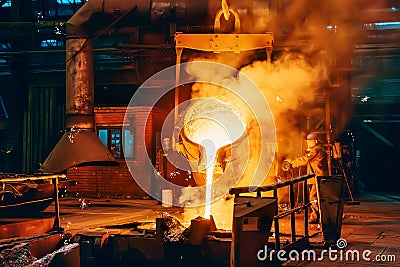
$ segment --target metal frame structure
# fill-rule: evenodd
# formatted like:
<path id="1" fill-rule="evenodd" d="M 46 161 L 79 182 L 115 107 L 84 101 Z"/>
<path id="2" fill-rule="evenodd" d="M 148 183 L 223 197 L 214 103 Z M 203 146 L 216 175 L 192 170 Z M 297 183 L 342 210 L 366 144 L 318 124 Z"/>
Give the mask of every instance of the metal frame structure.
<path id="1" fill-rule="evenodd" d="M 54 186 L 54 191 L 55 213 L 55 217 L 53 226 L 53 230 L 61 230 L 60 225 L 60 215 L 59 204 L 58 187 L 59 179 L 65 179 L 67 175 L 63 174 L 59 174 L 61 175 L 54 175 L 32 176 L 19 177 L 11 178 L 6 178 L 0 179 L 0 183 L 3 189 L 7 183 L 32 181 L 43 180 L 48 180 L 48 179 L 52 180 L 52 182 Z"/>
<path id="2" fill-rule="evenodd" d="M 179 102 L 179 91 L 180 69 L 179 65 L 181 62 L 182 53 L 184 48 L 187 48 L 200 51 L 217 53 L 226 52 L 240 53 L 241 52 L 261 49 L 265 49 L 267 54 L 267 59 L 270 63 L 274 40 L 272 32 L 261 34 L 240 34 L 240 19 L 238 13 L 231 9 L 228 9 L 230 13 L 234 14 L 235 20 L 235 24 L 234 33 L 219 33 L 220 29 L 220 17 L 224 14 L 222 9 L 217 12 L 214 22 L 214 32 L 216 33 L 208 34 L 183 33 L 177 32 L 175 35 L 176 65 L 175 89 L 174 108 L 174 122 L 177 123 L 179 110 L 178 108 Z M 173 148 L 176 149 L 176 141 L 174 136 L 173 139 Z"/>
<path id="3" fill-rule="evenodd" d="M 256 193 L 257 197 L 261 197 L 261 192 L 266 192 L 273 191 L 273 196 L 277 198 L 278 196 L 278 189 L 288 186 L 289 188 L 289 210 L 275 216 L 274 217 L 275 250 L 281 249 L 280 235 L 279 228 L 279 220 L 287 216 L 290 216 L 291 235 L 291 241 L 293 242 L 288 245 L 284 246 L 284 248 L 287 248 L 295 246 L 309 246 L 309 241 L 308 216 L 308 208 L 311 204 L 308 199 L 308 193 L 307 180 L 311 178 L 315 177 L 315 174 L 308 174 L 291 180 L 266 186 L 252 187 L 241 187 L 231 188 L 229 191 L 230 194 L 237 196 L 243 193 Z M 301 239 L 297 239 L 296 230 L 295 213 L 304 210 L 304 235 Z M 296 207 L 295 202 L 294 185 L 303 182 L 303 205 Z"/>

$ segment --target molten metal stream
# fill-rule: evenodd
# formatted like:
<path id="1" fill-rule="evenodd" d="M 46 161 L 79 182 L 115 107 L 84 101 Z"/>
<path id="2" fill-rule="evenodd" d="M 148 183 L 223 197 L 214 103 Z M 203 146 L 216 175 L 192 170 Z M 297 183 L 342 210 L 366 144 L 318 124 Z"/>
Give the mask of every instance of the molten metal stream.
<path id="1" fill-rule="evenodd" d="M 197 133 L 192 135 L 194 141 L 199 144 L 204 148 L 205 152 L 205 165 L 201 166 L 199 172 L 206 172 L 206 189 L 204 218 L 209 219 L 211 212 L 212 193 L 213 187 L 212 188 L 214 171 L 216 156 L 218 149 L 232 142 L 230 137 L 227 131 L 218 123 L 212 120 L 202 119 L 198 119 L 202 122 L 198 124 L 202 126 L 195 132 Z"/>
<path id="2" fill-rule="evenodd" d="M 206 139 L 202 144 L 204 146 L 206 155 L 206 203 L 204 215 L 204 218 L 209 219 L 211 214 L 211 206 L 212 186 L 214 169 L 217 149 L 215 149 L 215 145 L 210 140 Z"/>
<path id="3" fill-rule="evenodd" d="M 184 211 L 186 218 L 193 218 L 192 215 L 200 215 L 209 220 L 211 213 L 218 227 L 226 227 L 222 229 L 227 229 L 231 227 L 231 222 L 226 222 L 228 218 L 232 218 L 233 205 L 230 201 L 226 201 L 224 197 L 216 198 L 225 189 L 223 184 L 219 183 L 219 188 L 214 188 L 214 183 L 220 179 L 220 175 L 224 175 L 224 170 L 220 166 L 225 166 L 230 159 L 219 154 L 221 149 L 232 144 L 244 135 L 248 120 L 248 111 L 245 104 L 233 94 L 226 92 L 225 96 L 201 98 L 195 98 L 185 111 L 183 119 L 183 132 L 184 136 L 195 144 L 199 145 L 198 150 L 200 153 L 196 172 L 203 180 L 205 177 L 205 194 L 189 196 L 187 198 L 194 198 L 193 202 L 203 206 L 196 208 L 187 207 Z M 227 185 L 226 194 L 229 189 Z"/>
<path id="4" fill-rule="evenodd" d="M 185 129 L 186 135 L 193 141 L 203 147 L 203 159 L 198 171 L 206 174 L 206 186 L 204 218 L 209 219 L 211 213 L 213 194 L 213 182 L 214 170 L 216 163 L 217 151 L 221 148 L 234 142 L 242 135 L 245 129 L 243 121 L 239 119 L 237 114 L 233 111 L 217 105 L 210 109 L 210 105 L 203 105 L 202 108 L 205 108 L 208 114 L 194 119 L 190 118 L 185 125 Z"/>

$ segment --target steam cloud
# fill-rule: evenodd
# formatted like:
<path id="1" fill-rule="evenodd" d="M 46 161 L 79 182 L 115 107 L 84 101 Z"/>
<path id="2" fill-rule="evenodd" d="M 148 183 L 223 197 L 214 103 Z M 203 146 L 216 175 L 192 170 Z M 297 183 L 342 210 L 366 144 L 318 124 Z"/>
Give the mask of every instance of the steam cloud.
<path id="1" fill-rule="evenodd" d="M 302 154 L 302 141 L 308 129 L 325 129 L 325 113 L 324 106 L 326 89 L 332 89 L 332 105 L 338 104 L 338 108 L 333 110 L 332 118 L 341 118 L 341 122 L 333 119 L 336 129 L 340 131 L 351 115 L 350 108 L 350 100 L 346 95 L 349 89 L 339 86 L 335 88 L 332 85 L 338 82 L 337 68 L 349 68 L 354 44 L 363 40 L 365 33 L 361 20 L 363 10 L 373 8 L 380 8 L 379 4 L 358 0 L 353 1 L 331 0 L 302 0 L 290 1 L 278 1 L 275 6 L 256 17 L 253 28 L 247 32 L 259 32 L 273 31 L 275 38 L 275 46 L 272 63 L 263 60 L 253 61 L 252 56 L 247 53 L 237 54 L 214 54 L 192 60 L 210 60 L 226 64 L 239 69 L 254 81 L 262 92 L 267 100 L 273 113 L 277 130 L 278 153 L 276 158 L 276 162 L 280 161 L 284 158 Z M 248 133 L 251 143 L 251 159 L 249 159 L 249 171 L 245 172 L 241 185 L 245 185 L 251 173 L 252 166 L 257 166 L 259 153 L 258 149 L 259 145 L 258 141 L 259 127 L 264 125 L 257 125 L 250 116 L 248 120 Z M 192 98 L 201 97 L 215 97 L 219 95 L 226 100 L 235 101 L 229 92 L 220 88 L 216 89 L 214 85 L 195 84 L 192 89 Z M 200 70 L 187 70 L 192 74 L 207 80 L 214 76 L 218 69 Z M 240 79 L 233 78 L 219 82 L 229 88 L 233 86 L 240 86 Z M 276 163 L 268 176 L 279 176 L 279 171 Z M 188 196 L 183 194 L 182 198 L 186 200 Z M 272 183 L 267 178 L 265 184 Z M 339 106 L 338 101 L 344 102 Z"/>

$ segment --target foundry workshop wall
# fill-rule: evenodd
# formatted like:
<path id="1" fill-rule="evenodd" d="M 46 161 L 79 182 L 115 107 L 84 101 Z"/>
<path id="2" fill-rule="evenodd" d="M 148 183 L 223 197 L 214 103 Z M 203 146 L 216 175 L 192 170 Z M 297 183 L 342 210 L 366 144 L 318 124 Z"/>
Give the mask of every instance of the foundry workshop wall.
<path id="1" fill-rule="evenodd" d="M 119 166 L 86 166 L 70 168 L 67 173 L 68 179 L 76 181 L 78 183 L 70 187 L 69 191 L 71 195 L 78 194 L 86 196 L 113 197 L 125 197 L 140 198 L 147 197 L 147 194 L 136 184 L 129 171 L 126 161 L 128 162 L 130 167 L 139 169 L 143 179 L 148 181 L 147 189 L 151 190 L 151 183 L 153 172 L 147 169 L 142 167 L 148 154 L 154 165 L 156 152 L 160 147 L 161 132 L 162 122 L 165 120 L 166 114 L 160 110 L 145 106 L 130 108 L 128 112 L 129 119 L 132 123 L 133 149 L 129 152 L 120 150 L 116 152 L 110 151 L 114 156 L 119 164 Z M 95 117 L 97 132 L 108 133 L 108 148 L 117 141 L 122 141 L 122 137 L 117 135 L 119 130 L 122 135 L 122 130 L 126 107 L 97 107 L 95 110 Z M 145 130 L 145 145 L 135 141 L 135 133 Z M 123 143 L 119 149 L 123 148 Z M 124 158 L 124 154 L 129 156 Z M 147 116 L 150 111 L 148 119 Z"/>

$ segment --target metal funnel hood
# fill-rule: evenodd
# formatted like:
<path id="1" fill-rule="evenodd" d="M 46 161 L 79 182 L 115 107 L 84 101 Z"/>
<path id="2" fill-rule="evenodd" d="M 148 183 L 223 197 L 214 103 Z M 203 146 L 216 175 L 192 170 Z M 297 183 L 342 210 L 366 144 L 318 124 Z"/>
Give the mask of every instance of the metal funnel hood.
<path id="1" fill-rule="evenodd" d="M 94 110 L 94 72 L 93 45 L 94 33 L 103 27 L 121 23 L 126 26 L 137 24 L 154 22 L 173 14 L 181 21 L 190 21 L 198 23 L 201 18 L 206 19 L 208 15 L 215 13 L 210 11 L 219 9 L 219 2 L 211 1 L 196 1 L 184 0 L 180 1 L 144 0 L 126 0 L 122 1 L 104 0 L 89 0 L 66 22 L 66 132 L 42 165 L 42 170 L 50 172 L 60 172 L 77 165 L 91 165 L 101 163 L 115 164 L 115 160 L 104 146 L 95 133 Z M 73 135 L 73 142 L 70 141 Z"/>
<path id="2" fill-rule="evenodd" d="M 67 41 L 67 49 L 66 53 L 67 57 L 66 70 L 66 131 L 59 142 L 51 152 L 42 165 L 42 170 L 55 173 L 64 171 L 71 167 L 82 165 L 118 165 L 114 158 L 97 136 L 94 118 L 94 86 L 93 53 L 92 45 L 91 41 L 80 38 L 69 38 Z"/>
<path id="3" fill-rule="evenodd" d="M 94 83 L 93 42 L 83 25 L 90 21 L 92 14 L 105 12 L 102 8 L 103 1 L 89 1 L 76 13 L 67 21 L 66 46 L 66 131 L 44 162 L 41 167 L 45 172 L 62 172 L 74 166 L 89 165 L 118 165 L 114 158 L 100 140 L 97 136 L 94 118 Z M 82 14 L 88 14 L 83 17 Z"/>
<path id="4" fill-rule="evenodd" d="M 42 165 L 42 169 L 48 172 L 58 173 L 64 171 L 69 168 L 77 166 L 92 165 L 118 165 L 114 158 L 97 136 L 95 132 L 83 130 L 82 131 L 68 132 L 64 133 L 60 140 L 51 152 Z"/>

